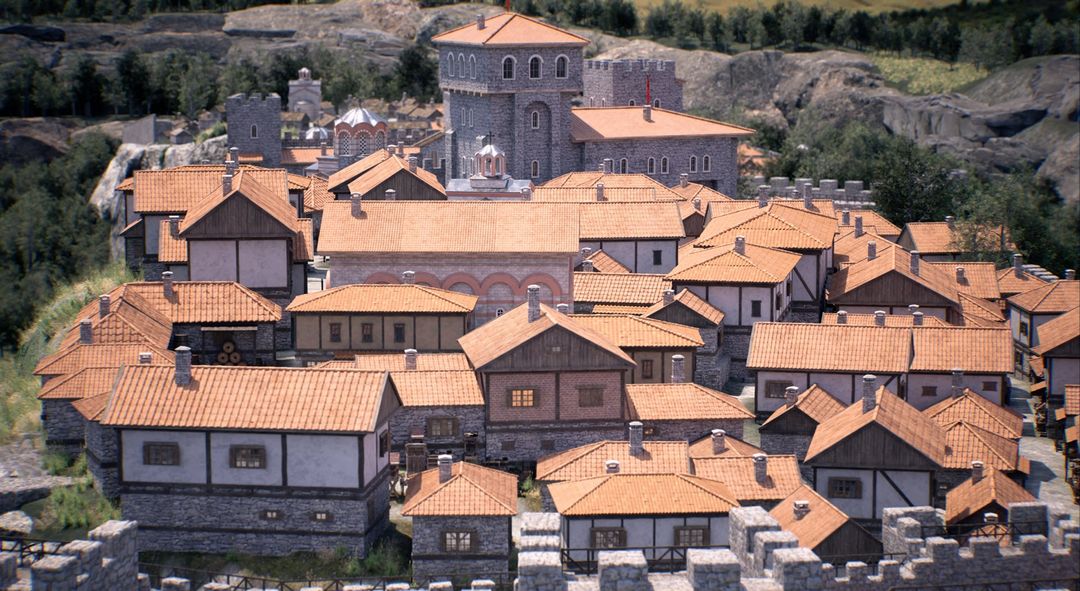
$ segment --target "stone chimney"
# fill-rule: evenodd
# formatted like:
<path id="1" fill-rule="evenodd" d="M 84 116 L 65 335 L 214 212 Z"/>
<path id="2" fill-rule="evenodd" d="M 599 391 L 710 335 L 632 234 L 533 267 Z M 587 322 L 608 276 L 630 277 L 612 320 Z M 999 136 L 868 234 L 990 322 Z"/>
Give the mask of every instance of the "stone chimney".
<path id="1" fill-rule="evenodd" d="M 758 189 L 758 204 L 759 208 L 763 208 L 767 206 L 768 202 L 769 192 L 769 185 L 760 185 Z"/>
<path id="2" fill-rule="evenodd" d="M 384 194 L 386 201 L 396 201 L 397 195 L 397 191 L 394 189 L 387 189 Z"/>
<path id="3" fill-rule="evenodd" d="M 837 313 L 837 324 L 848 324 L 848 312 L 844 310 L 839 310 Z"/>
<path id="4" fill-rule="evenodd" d="M 795 500 L 793 503 L 793 512 L 796 519 L 800 520 L 810 513 L 810 506 L 809 501 L 803 500 Z"/>
<path id="5" fill-rule="evenodd" d="M 758 453 L 753 455 L 755 481 L 764 484 L 767 480 L 768 476 L 767 467 L 767 455 L 763 453 Z"/>
<path id="6" fill-rule="evenodd" d="M 453 457 L 448 454 L 442 454 L 438 456 L 439 484 L 445 483 L 452 478 L 452 473 Z"/>
<path id="7" fill-rule="evenodd" d="M 945 217 L 945 221 L 947 225 L 947 226 L 950 230 L 954 230 L 955 228 L 955 217 L 950 215 Z"/>
<path id="8" fill-rule="evenodd" d="M 663 303 L 665 306 L 673 303 L 674 299 L 675 293 L 673 289 L 667 289 L 663 291 Z"/>
<path id="9" fill-rule="evenodd" d="M 225 173 L 222 178 L 222 188 L 223 194 L 227 194 L 232 192 L 232 184 L 233 174 Z"/>
<path id="10" fill-rule="evenodd" d="M 620 472 L 620 463 L 618 460 L 610 459 L 605 461 L 605 472 L 608 474 L 616 474 Z"/>
<path id="11" fill-rule="evenodd" d="M 1017 278 L 1022 278 L 1024 273 L 1023 266 L 1023 259 L 1022 254 L 1016 253 L 1012 255 L 1013 267 L 1014 273 Z"/>
<path id="12" fill-rule="evenodd" d="M 610 158 L 605 158 L 603 161 L 603 170 L 604 174 L 611 174 L 613 169 L 613 160 Z"/>
<path id="13" fill-rule="evenodd" d="M 959 283 L 965 283 L 966 279 L 965 270 L 963 266 L 956 266 L 955 269 L 956 281 Z"/>
<path id="14" fill-rule="evenodd" d="M 632 455 L 638 455 L 644 452 L 643 443 L 643 424 L 639 421 L 634 421 L 629 423 L 629 450 Z"/>
<path id="15" fill-rule="evenodd" d="M 886 325 L 886 312 L 881 310 L 874 311 L 874 322 L 876 326 L 883 327 Z"/>
<path id="16" fill-rule="evenodd" d="M 978 482 L 982 480 L 984 476 L 984 462 L 977 460 L 971 462 L 971 469 L 972 475 L 971 477 L 973 482 Z"/>
<path id="17" fill-rule="evenodd" d="M 476 15 L 476 25 L 478 30 L 482 30 L 486 28 L 486 23 L 484 14 L 481 13 Z"/>
<path id="18" fill-rule="evenodd" d="M 92 321 L 89 319 L 84 319 L 80 321 L 79 330 L 79 342 L 82 344 L 92 344 L 93 340 L 92 325 Z"/>
<path id="19" fill-rule="evenodd" d="M 320 155 L 322 156 L 326 156 L 327 154 L 327 142 L 325 141 L 321 141 L 320 144 Z"/>
<path id="20" fill-rule="evenodd" d="M 168 220 L 169 233 L 171 237 L 175 239 L 179 239 L 179 225 L 181 218 L 177 215 L 169 215 Z"/>
<path id="21" fill-rule="evenodd" d="M 397 144 L 389 144 L 385 147 L 386 151 L 389 155 L 394 155 L 396 152 L 397 148 Z"/>
<path id="22" fill-rule="evenodd" d="M 812 186 L 808 183 L 802 185 L 802 193 L 803 205 L 805 209 L 813 209 L 813 204 L 811 187 Z"/>
<path id="23" fill-rule="evenodd" d="M 713 453 L 717 455 L 722 454 L 726 449 L 726 431 L 722 429 L 713 429 L 711 432 L 711 437 Z"/>
<path id="24" fill-rule="evenodd" d="M 396 145 L 396 154 L 400 157 L 404 157 L 405 144 L 403 142 Z"/>
<path id="25" fill-rule="evenodd" d="M 108 315 L 110 311 L 111 299 L 109 295 L 101 295 L 99 298 L 99 317 L 103 318 Z"/>
<path id="26" fill-rule="evenodd" d="M 652 106 L 647 104 L 643 106 L 643 117 L 644 121 L 648 122 L 652 122 Z"/>
<path id="27" fill-rule="evenodd" d="M 702 202 L 701 198 L 697 197 L 695 197 L 692 201 L 693 206 L 696 211 L 700 211 L 702 208 Z"/>
<path id="28" fill-rule="evenodd" d="M 920 256 L 918 251 L 911 251 L 910 256 L 910 270 L 912 274 L 918 276 L 920 271 Z"/>
<path id="29" fill-rule="evenodd" d="M 360 193 L 352 193 L 350 197 L 351 207 L 351 213 L 352 217 L 357 218 L 361 217 L 363 212 L 362 207 L 362 201 Z"/>
<path id="30" fill-rule="evenodd" d="M 872 374 L 866 374 L 863 376 L 862 389 L 862 404 L 863 412 L 871 412 L 877 405 L 875 392 L 876 390 L 876 376 Z"/>
<path id="31" fill-rule="evenodd" d="M 672 358 L 671 383 L 686 383 L 685 362 L 685 357 L 680 354 L 674 354 Z"/>
<path id="32" fill-rule="evenodd" d="M 913 321 L 913 326 L 923 326 L 924 322 L 924 315 L 921 311 L 917 311 L 912 313 Z"/>
<path id="33" fill-rule="evenodd" d="M 152 364 L 153 356 L 152 352 L 140 352 L 138 356 L 138 363 L 145 365 Z"/>
<path id="34" fill-rule="evenodd" d="M 734 246 L 734 250 L 737 254 L 741 255 L 745 255 L 745 236 L 736 236 Z"/>
<path id="35" fill-rule="evenodd" d="M 856 215 L 854 219 L 855 219 L 854 228 L 854 233 L 855 237 L 860 237 L 864 234 L 863 219 L 862 215 Z"/>
<path id="36" fill-rule="evenodd" d="M 913 315 L 917 312 L 919 311 L 919 305 L 917 304 L 908 304 L 909 314 Z"/>
<path id="37" fill-rule="evenodd" d="M 227 162 L 231 162 L 234 169 L 239 163 L 239 147 L 235 146 L 229 147 L 229 156 Z"/>
<path id="38" fill-rule="evenodd" d="M 417 361 L 418 353 L 416 349 L 411 348 L 404 351 L 404 364 L 405 370 L 417 370 Z"/>
<path id="39" fill-rule="evenodd" d="M 874 260 L 877 255 L 876 241 L 870 240 L 867 244 L 867 260 Z"/>
<path id="40" fill-rule="evenodd" d="M 688 187 L 688 173 L 680 173 L 679 180 L 679 186 L 683 188 Z"/>
<path id="41" fill-rule="evenodd" d="M 951 393 L 952 397 L 960 397 L 963 392 L 963 370 L 960 368 L 953 368 L 951 371 Z"/>
<path id="42" fill-rule="evenodd" d="M 402 284 L 411 285 L 415 283 L 415 272 L 410 270 L 401 272 Z"/>
<path id="43" fill-rule="evenodd" d="M 790 407 L 795 405 L 797 402 L 799 392 L 799 388 L 795 386 L 789 386 L 785 388 L 785 399 L 786 405 Z"/>
<path id="44" fill-rule="evenodd" d="M 592 249 L 589 247 L 582 247 L 580 251 L 582 260 L 588 259 L 588 258 L 592 253 Z"/>
<path id="45" fill-rule="evenodd" d="M 846 226 L 850 225 L 850 209 L 844 209 L 841 213 L 841 225 Z"/>
<path id="46" fill-rule="evenodd" d="M 1065 279 L 1070 281 L 1076 279 L 1076 271 L 1073 269 L 1066 269 L 1065 272 Z"/>
<path id="47" fill-rule="evenodd" d="M 532 284 L 527 287 L 528 322 L 533 322 L 538 320 L 541 314 L 540 303 L 540 288 L 537 284 Z"/>
<path id="48" fill-rule="evenodd" d="M 582 270 L 585 272 L 594 272 L 594 267 L 592 260 L 586 260 L 582 262 Z"/>
<path id="49" fill-rule="evenodd" d="M 561 314 L 565 315 L 569 313 L 569 305 L 566 303 L 559 303 L 556 307 L 557 311 Z"/>
<path id="50" fill-rule="evenodd" d="M 172 271 L 163 271 L 162 276 L 163 294 L 166 299 L 171 299 L 175 297 L 175 289 L 173 277 L 174 275 Z"/>
<path id="51" fill-rule="evenodd" d="M 175 383 L 180 386 L 185 386 L 191 383 L 192 377 L 192 352 L 190 348 L 186 346 L 176 347 L 175 354 L 176 363 L 175 368 Z"/>
<path id="52" fill-rule="evenodd" d="M 528 187 L 522 187 L 521 192 L 524 201 L 531 201 L 532 197 L 532 188 Z"/>
<path id="53" fill-rule="evenodd" d="M 408 168 L 411 173 L 416 173 L 417 169 L 417 158 L 414 156 L 409 156 L 407 159 L 408 164 Z"/>
<path id="54" fill-rule="evenodd" d="M 598 183 L 595 187 L 595 191 L 596 201 L 605 201 L 605 196 L 604 189 L 605 187 L 603 183 Z"/>

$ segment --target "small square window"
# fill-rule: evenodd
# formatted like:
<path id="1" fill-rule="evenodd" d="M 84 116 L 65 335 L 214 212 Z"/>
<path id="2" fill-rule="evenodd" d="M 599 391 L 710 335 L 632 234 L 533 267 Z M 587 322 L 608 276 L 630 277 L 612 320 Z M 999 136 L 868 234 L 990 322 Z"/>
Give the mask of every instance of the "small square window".
<path id="1" fill-rule="evenodd" d="M 1029 324 L 1025 321 L 1021 321 L 1019 325 L 1019 329 L 1020 335 L 1025 336 L 1029 335 Z"/>
<path id="2" fill-rule="evenodd" d="M 751 300 L 751 317 L 756 318 L 760 318 L 762 315 L 762 304 L 761 300 Z"/>
<path id="3" fill-rule="evenodd" d="M 588 386 L 578 388 L 579 400 L 579 407 L 601 407 L 603 404 L 603 387 Z"/>
<path id="4" fill-rule="evenodd" d="M 427 421 L 426 435 L 429 437 L 452 437 L 457 435 L 457 419 L 452 417 L 444 418 L 429 418 Z"/>
<path id="5" fill-rule="evenodd" d="M 653 265 L 655 266 L 663 264 L 663 254 L 662 250 L 652 250 L 652 257 Z"/>
<path id="6" fill-rule="evenodd" d="M 640 361 L 641 373 L 643 379 L 652 379 L 654 376 L 654 364 L 653 360 L 649 359 L 645 359 Z"/>
<path id="7" fill-rule="evenodd" d="M 982 381 L 982 391 L 987 392 L 998 392 L 998 381 Z"/>
<path id="8" fill-rule="evenodd" d="M 937 386 L 922 386 L 921 391 L 921 396 L 926 397 L 937 397 Z"/>
<path id="9" fill-rule="evenodd" d="M 537 398 L 535 389 L 527 388 L 518 388 L 509 390 L 508 395 L 507 406 L 515 408 L 522 408 L 535 407 L 537 402 Z"/>
<path id="10" fill-rule="evenodd" d="M 373 343 L 373 323 L 363 323 L 361 326 L 361 334 L 363 343 Z"/>
<path id="11" fill-rule="evenodd" d="M 862 480 L 851 478 L 828 478 L 828 496 L 832 498 L 857 499 L 862 498 Z"/>
<path id="12" fill-rule="evenodd" d="M 643 429 L 643 435 L 646 437 L 654 437 L 658 436 L 659 432 L 658 428 L 654 426 L 646 425 Z"/>
<path id="13" fill-rule="evenodd" d="M 614 548 L 622 548 L 626 546 L 626 529 L 617 527 L 612 527 L 608 528 L 591 528 L 591 548 L 603 548 L 607 549 Z"/>
<path id="14" fill-rule="evenodd" d="M 280 520 L 284 518 L 284 514 L 282 511 L 274 509 L 268 509 L 260 512 L 260 518 L 264 520 L 268 520 L 275 521 Z"/>
<path id="15" fill-rule="evenodd" d="M 501 442 L 501 450 L 505 452 L 506 451 L 514 451 L 516 448 L 516 440 L 507 440 Z"/>
<path id="16" fill-rule="evenodd" d="M 171 466 L 179 465 L 180 455 L 179 445 L 175 443 L 169 443 L 149 442 L 143 444 L 143 463 L 146 465 Z"/>
<path id="17" fill-rule="evenodd" d="M 266 449 L 264 446 L 242 445 L 234 445 L 229 448 L 230 466 L 237 469 L 265 469 L 267 464 L 266 461 Z"/>
<path id="18" fill-rule="evenodd" d="M 328 522 L 333 521 L 333 517 L 332 513 L 325 511 L 314 511 L 311 517 L 312 521 L 319 522 Z"/>
<path id="19" fill-rule="evenodd" d="M 342 339 L 342 327 L 341 323 L 335 322 L 329 324 L 330 342 L 335 343 L 340 343 Z"/>
<path id="20" fill-rule="evenodd" d="M 765 381 L 765 398 L 772 398 L 774 399 L 786 397 L 786 389 L 794 384 L 789 381 Z"/>
<path id="21" fill-rule="evenodd" d="M 448 531 L 443 534 L 444 551 L 448 553 L 467 553 L 473 551 L 473 542 L 474 536 L 473 532 L 467 531 Z"/>
<path id="22" fill-rule="evenodd" d="M 675 528 L 674 537 L 676 546 L 681 547 L 701 547 L 709 545 L 709 528 L 702 526 L 680 526 Z"/>
<path id="23" fill-rule="evenodd" d="M 555 449 L 555 440 L 541 440 L 540 449 L 544 451 L 551 451 Z"/>
<path id="24" fill-rule="evenodd" d="M 394 343 L 404 343 L 406 339 L 405 338 L 405 323 L 396 323 L 393 325 Z"/>

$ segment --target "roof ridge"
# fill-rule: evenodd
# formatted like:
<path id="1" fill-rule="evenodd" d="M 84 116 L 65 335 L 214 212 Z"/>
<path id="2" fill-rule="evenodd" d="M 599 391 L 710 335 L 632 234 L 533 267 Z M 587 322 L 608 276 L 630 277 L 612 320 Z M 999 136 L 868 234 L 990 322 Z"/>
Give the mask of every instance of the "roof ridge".
<path id="1" fill-rule="evenodd" d="M 702 485 L 699 481 L 707 481 L 715 483 L 726 489 L 728 488 L 726 484 L 720 481 L 695 475 L 678 473 L 673 475 L 677 478 L 698 489 L 708 494 L 730 503 L 734 506 L 738 506 L 739 502 L 735 499 L 724 496 Z M 729 491 L 734 498 L 733 490 Z"/>
<path id="2" fill-rule="evenodd" d="M 962 420 L 954 422 L 953 426 L 959 425 L 966 429 L 975 437 L 996 457 L 1004 462 L 1008 463 L 1010 460 L 999 453 L 995 446 L 988 441 L 980 431 L 987 433 L 996 437 L 1001 437 L 975 425 Z"/>
<path id="3" fill-rule="evenodd" d="M 468 476 L 463 467 L 457 476 L 470 484 L 481 493 L 499 505 L 516 514 L 517 510 L 516 506 L 513 507 L 509 506 L 500 499 L 491 494 L 485 487 Z"/>

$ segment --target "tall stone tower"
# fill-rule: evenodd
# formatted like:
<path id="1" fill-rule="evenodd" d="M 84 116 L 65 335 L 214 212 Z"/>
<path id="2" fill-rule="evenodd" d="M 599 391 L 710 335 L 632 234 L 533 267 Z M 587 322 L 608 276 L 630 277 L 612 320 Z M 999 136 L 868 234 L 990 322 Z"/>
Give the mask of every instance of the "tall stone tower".
<path id="1" fill-rule="evenodd" d="M 275 168 L 280 166 L 282 150 L 281 141 L 281 99 L 275 92 L 265 96 L 256 93 L 249 96 L 244 94 L 232 95 L 226 99 L 227 137 L 228 145 L 239 149 L 241 157 L 262 156 L 261 166 Z"/>
<path id="2" fill-rule="evenodd" d="M 474 156 L 487 142 L 495 142 L 506 151 L 507 171 L 513 177 L 538 183 L 575 169 L 580 159 L 577 148 L 570 143 L 570 102 L 582 93 L 583 48 L 589 40 L 536 20 L 510 12 L 487 18 L 481 15 L 472 23 L 435 36 L 433 41 L 439 49 L 440 83 L 444 99 L 444 152 L 447 182 L 453 178 L 465 178 L 476 172 Z"/>

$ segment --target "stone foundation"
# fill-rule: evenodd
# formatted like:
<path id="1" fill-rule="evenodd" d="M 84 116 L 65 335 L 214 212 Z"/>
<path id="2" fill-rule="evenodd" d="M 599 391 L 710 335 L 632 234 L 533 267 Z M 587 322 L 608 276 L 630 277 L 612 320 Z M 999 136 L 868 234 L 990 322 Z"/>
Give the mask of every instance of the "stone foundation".
<path id="1" fill-rule="evenodd" d="M 488 460 L 501 459 L 513 462 L 534 462 L 541 457 L 557 452 L 604 440 L 620 440 L 626 438 L 626 428 L 623 421 L 598 423 L 574 423 L 511 425 L 488 424 L 486 432 L 486 451 Z M 504 449 L 504 442 L 513 442 L 513 449 Z"/>
<path id="2" fill-rule="evenodd" d="M 728 435 L 742 439 L 745 420 L 723 420 L 703 419 L 701 420 L 675 421 L 645 421 L 644 425 L 647 432 L 652 428 L 656 430 L 645 438 L 649 440 L 674 441 L 679 441 L 683 440 L 691 442 L 711 434 L 712 429 L 723 429 Z"/>
<path id="3" fill-rule="evenodd" d="M 763 431 L 760 434 L 760 446 L 764 452 L 770 455 L 795 455 L 798 461 L 801 475 L 805 481 L 812 482 L 813 476 L 813 468 L 803 464 L 812 436 L 808 435 L 776 434 Z"/>
<path id="4" fill-rule="evenodd" d="M 502 578 L 508 573 L 508 561 L 510 550 L 510 517 L 457 516 L 440 517 L 414 517 L 413 522 L 413 540 L 412 553 L 414 577 L 419 580 L 430 579 L 444 580 L 454 575 L 486 576 Z M 457 555 L 446 553 L 443 548 L 442 539 L 443 532 L 452 530 L 471 531 L 475 537 L 473 551 L 466 555 Z"/>
<path id="5" fill-rule="evenodd" d="M 485 410 L 483 406 L 406 407 L 402 406 L 390 417 L 390 430 L 392 438 L 392 448 L 396 451 L 403 451 L 406 444 L 410 442 L 412 433 L 424 433 L 423 441 L 428 447 L 428 453 L 437 455 L 447 453 L 454 456 L 455 461 L 462 459 L 465 447 L 463 434 L 468 432 L 477 433 L 478 453 L 483 454 L 485 450 L 483 446 L 485 437 Z M 453 417 L 458 420 L 458 433 L 452 437 L 432 437 L 427 434 L 427 419 Z"/>
<path id="6" fill-rule="evenodd" d="M 81 452 L 84 444 L 85 430 L 87 422 L 73 406 L 73 400 L 67 399 L 47 399 L 41 401 L 42 405 L 41 418 L 45 433 L 45 442 L 50 450 L 62 452 L 72 456 L 76 455 Z"/>

